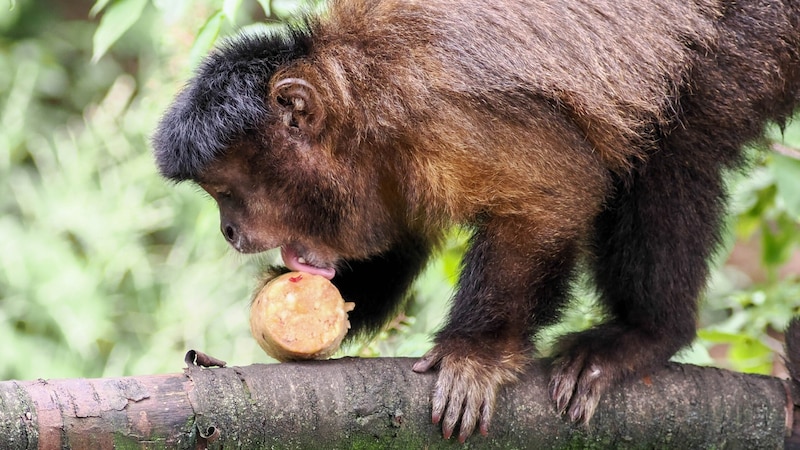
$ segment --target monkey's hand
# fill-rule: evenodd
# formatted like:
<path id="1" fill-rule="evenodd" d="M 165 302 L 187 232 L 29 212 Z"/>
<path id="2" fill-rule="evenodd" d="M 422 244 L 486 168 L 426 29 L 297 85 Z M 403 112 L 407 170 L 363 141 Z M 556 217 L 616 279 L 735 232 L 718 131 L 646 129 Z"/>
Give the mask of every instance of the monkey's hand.
<path id="1" fill-rule="evenodd" d="M 437 344 L 412 366 L 415 372 L 421 373 L 438 367 L 439 373 L 432 397 L 432 420 L 434 424 L 442 423 L 442 428 L 445 439 L 450 439 L 460 419 L 458 438 L 462 444 L 471 435 L 477 424 L 482 435 L 486 436 L 494 410 L 496 397 L 501 386 L 516 381 L 529 359 L 522 353 L 491 353 L 484 347 L 476 351 L 474 346 L 444 342 Z"/>

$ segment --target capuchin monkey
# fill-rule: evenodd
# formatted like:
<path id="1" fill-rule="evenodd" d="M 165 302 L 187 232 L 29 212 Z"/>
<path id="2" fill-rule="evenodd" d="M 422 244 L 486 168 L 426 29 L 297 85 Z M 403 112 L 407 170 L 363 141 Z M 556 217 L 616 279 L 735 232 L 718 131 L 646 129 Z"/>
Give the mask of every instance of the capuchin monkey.
<path id="1" fill-rule="evenodd" d="M 566 336 L 557 345 L 549 389 L 557 411 L 574 422 L 589 422 L 603 394 L 613 385 L 651 373 L 694 339 L 698 301 L 709 275 L 708 261 L 718 245 L 725 200 L 724 172 L 744 166 L 743 146 L 761 138 L 766 121 L 783 125 L 796 106 L 800 84 L 800 3 L 785 0 L 501 0 L 334 0 L 321 12 L 278 34 L 242 34 L 212 52 L 163 116 L 153 140 L 158 168 L 170 180 L 195 182 L 217 200 L 223 237 L 239 252 L 256 253 L 279 247 L 288 269 L 324 275 L 357 307 L 349 317 L 356 335 L 374 333 L 397 312 L 411 284 L 454 223 L 466 226 L 472 233 L 447 322 L 435 336 L 435 346 L 412 367 L 415 372 L 439 371 L 432 399 L 432 417 L 448 439 L 455 432 L 463 442 L 475 429 L 487 434 L 499 388 L 514 382 L 532 359 L 537 332 L 558 320 L 579 267 L 588 269 L 608 318 L 602 325 Z"/>

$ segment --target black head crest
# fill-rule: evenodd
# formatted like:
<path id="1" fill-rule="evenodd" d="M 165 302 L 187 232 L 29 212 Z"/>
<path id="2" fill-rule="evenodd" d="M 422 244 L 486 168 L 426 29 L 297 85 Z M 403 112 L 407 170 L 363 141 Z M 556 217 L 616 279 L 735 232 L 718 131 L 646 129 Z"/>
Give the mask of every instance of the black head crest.
<path id="1" fill-rule="evenodd" d="M 310 35 L 306 28 L 289 28 L 286 33 L 257 35 L 243 34 L 225 42 L 205 59 L 195 75 L 178 95 L 162 118 L 152 139 L 156 161 L 160 171 L 165 177 L 178 181 L 192 179 L 236 140 L 247 133 L 257 129 L 264 121 L 269 113 L 269 107 L 266 103 L 270 79 L 279 67 L 308 53 L 310 49 Z"/>

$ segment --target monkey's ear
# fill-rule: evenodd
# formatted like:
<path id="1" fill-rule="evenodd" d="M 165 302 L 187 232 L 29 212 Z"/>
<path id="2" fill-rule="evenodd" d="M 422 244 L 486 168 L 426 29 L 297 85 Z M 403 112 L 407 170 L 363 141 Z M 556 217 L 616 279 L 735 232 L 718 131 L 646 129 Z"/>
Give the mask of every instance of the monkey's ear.
<path id="1" fill-rule="evenodd" d="M 324 112 L 316 89 L 308 81 L 298 78 L 285 78 L 276 82 L 271 90 L 273 103 L 279 113 L 283 125 L 293 133 L 299 132 L 309 137 L 316 137 L 322 130 L 324 119 Z"/>

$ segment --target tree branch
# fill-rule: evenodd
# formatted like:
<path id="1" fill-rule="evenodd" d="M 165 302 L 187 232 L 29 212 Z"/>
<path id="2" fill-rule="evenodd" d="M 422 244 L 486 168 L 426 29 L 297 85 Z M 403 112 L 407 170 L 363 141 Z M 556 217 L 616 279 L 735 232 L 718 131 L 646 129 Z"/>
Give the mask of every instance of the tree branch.
<path id="1" fill-rule="evenodd" d="M 412 359 L 398 358 L 360 359 L 345 358 L 340 360 L 208 369 L 192 366 L 180 374 L 99 379 L 79 379 L 0 382 L 0 441 L 8 448 L 72 449 L 123 448 L 264 448 L 563 448 L 567 447 L 642 448 L 664 447 L 677 448 L 783 448 L 793 427 L 795 405 L 800 403 L 797 388 L 790 381 L 717 369 L 674 364 L 645 379 L 634 382 L 606 394 L 589 428 L 570 424 L 556 415 L 548 396 L 546 362 L 535 363 L 521 380 L 498 397 L 498 407 L 488 437 L 472 436 L 464 446 L 442 439 L 439 427 L 431 424 L 429 398 L 436 377 L 432 374 L 419 375 L 411 371 Z"/>

